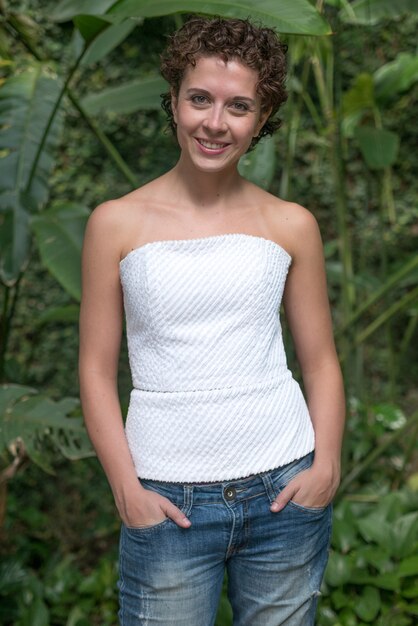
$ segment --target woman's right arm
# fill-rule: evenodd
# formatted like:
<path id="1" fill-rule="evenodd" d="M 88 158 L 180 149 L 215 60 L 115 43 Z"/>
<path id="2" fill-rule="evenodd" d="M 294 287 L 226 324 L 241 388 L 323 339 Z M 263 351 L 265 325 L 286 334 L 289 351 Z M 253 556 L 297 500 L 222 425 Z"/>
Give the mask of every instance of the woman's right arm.
<path id="1" fill-rule="evenodd" d="M 117 382 L 117 372 L 123 322 L 123 304 L 119 273 L 119 265 L 122 246 L 118 240 L 121 231 L 119 212 L 112 201 L 98 206 L 89 219 L 84 239 L 82 259 L 82 297 L 80 313 L 80 345 L 79 360 L 80 394 L 84 417 L 88 433 L 110 484 L 120 516 L 126 525 L 136 527 L 156 524 L 168 516 L 183 528 L 191 524 L 178 508 L 160 495 L 143 488 L 138 479 L 126 439 L 118 395 Z"/>

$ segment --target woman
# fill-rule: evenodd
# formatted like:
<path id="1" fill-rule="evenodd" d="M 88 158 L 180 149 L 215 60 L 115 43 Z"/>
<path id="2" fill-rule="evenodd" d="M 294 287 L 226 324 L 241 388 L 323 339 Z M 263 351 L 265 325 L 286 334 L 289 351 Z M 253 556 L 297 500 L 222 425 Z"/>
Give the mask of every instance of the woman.
<path id="1" fill-rule="evenodd" d="M 236 626 L 311 626 L 327 557 L 331 524 L 331 502 L 339 482 L 344 397 L 341 376 L 333 340 L 320 235 L 315 219 L 304 207 L 274 197 L 241 177 L 237 170 L 239 158 L 261 138 L 280 126 L 274 116 L 285 99 L 285 50 L 271 29 L 254 27 L 248 20 L 192 18 L 172 38 L 162 61 L 162 71 L 172 89 L 164 101 L 180 146 L 180 159 L 171 171 L 123 197 L 100 205 L 92 214 L 86 232 L 83 256 L 83 294 L 81 312 L 80 374 L 82 403 L 88 431 L 113 491 L 122 524 L 120 547 L 120 619 L 123 626 L 154 625 L 213 626 L 226 567 L 229 592 Z M 125 430 L 117 393 L 117 366 L 125 307 L 128 344 L 133 386 Z M 287 367 L 282 343 L 279 315 L 281 296 L 300 364 L 307 401 Z"/>

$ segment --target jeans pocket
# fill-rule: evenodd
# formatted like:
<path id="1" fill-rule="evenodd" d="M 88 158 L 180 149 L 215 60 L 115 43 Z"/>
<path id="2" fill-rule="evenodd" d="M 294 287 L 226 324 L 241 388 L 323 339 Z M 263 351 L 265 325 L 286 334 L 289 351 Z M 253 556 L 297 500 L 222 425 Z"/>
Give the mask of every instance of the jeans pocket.
<path id="1" fill-rule="evenodd" d="M 277 471 L 277 472 L 273 479 L 273 483 L 275 488 L 276 496 L 300 473 L 310 468 L 313 462 L 314 457 L 314 453 L 312 452 L 301 458 L 296 460 L 281 468 L 281 472 Z M 288 504 L 294 509 L 303 513 L 318 514 L 324 513 L 329 505 L 318 507 L 308 507 L 290 500 L 289 500 Z"/>
<path id="2" fill-rule="evenodd" d="M 318 507 L 308 507 L 295 502 L 291 499 L 288 503 L 291 507 L 304 513 L 315 514 L 321 514 L 325 512 L 330 505 L 329 504 L 324 506 Z"/>
<path id="3" fill-rule="evenodd" d="M 186 514 L 187 507 L 185 505 L 184 496 L 180 496 L 178 488 L 174 488 L 169 484 L 151 480 L 141 479 L 140 482 L 144 488 L 160 495 L 164 497 L 177 507 L 182 513 Z M 170 525 L 170 522 L 175 525 L 177 524 L 167 516 L 166 518 L 155 524 L 140 526 L 130 526 L 124 525 L 127 531 L 137 533 L 142 533 L 147 531 L 158 530 Z"/>
<path id="4" fill-rule="evenodd" d="M 154 530 L 159 529 L 165 525 L 169 522 L 172 521 L 169 517 L 166 517 L 165 519 L 155 524 L 140 526 L 128 526 L 124 524 L 125 529 L 129 532 L 137 533 L 141 533 L 146 531 L 150 531 Z"/>
<path id="5" fill-rule="evenodd" d="M 285 466 L 283 466 L 274 471 L 272 475 L 272 482 L 277 496 L 290 482 L 290 481 L 300 473 L 310 468 L 313 462 L 314 456 L 312 452 L 303 457 L 295 460 Z"/>

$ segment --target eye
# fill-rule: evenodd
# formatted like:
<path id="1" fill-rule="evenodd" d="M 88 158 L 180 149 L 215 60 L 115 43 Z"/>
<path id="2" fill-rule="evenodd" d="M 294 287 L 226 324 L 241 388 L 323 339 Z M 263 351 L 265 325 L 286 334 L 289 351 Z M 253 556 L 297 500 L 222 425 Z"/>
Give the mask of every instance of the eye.
<path id="1" fill-rule="evenodd" d="M 249 106 L 246 103 L 238 101 L 236 101 L 232 103 L 233 109 L 238 112 L 242 112 L 244 113 L 248 111 L 249 110 Z"/>
<path id="2" fill-rule="evenodd" d="M 207 97 L 203 95 L 199 94 L 198 94 L 191 96 L 191 102 L 197 105 L 202 105 L 207 103 L 208 101 Z"/>

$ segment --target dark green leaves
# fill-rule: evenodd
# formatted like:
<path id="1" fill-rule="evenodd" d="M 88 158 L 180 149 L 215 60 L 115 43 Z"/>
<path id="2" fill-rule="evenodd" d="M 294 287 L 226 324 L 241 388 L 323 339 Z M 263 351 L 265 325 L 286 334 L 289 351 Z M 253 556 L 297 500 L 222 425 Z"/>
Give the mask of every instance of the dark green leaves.
<path id="1" fill-rule="evenodd" d="M 232 2 L 225 0 L 206 1 L 194 0 L 120 0 L 108 13 L 113 16 L 124 17 L 132 16 L 153 17 L 180 12 L 219 15 L 227 17 L 250 18 L 260 21 L 268 26 L 277 28 L 279 32 L 286 33 L 320 35 L 329 34 L 331 30 L 325 21 L 307 0 L 260 0 L 256 3 L 251 0 L 236 0 Z"/>
<path id="2" fill-rule="evenodd" d="M 0 89 L 0 125 L 3 129 L 0 138 L 0 165 L 2 172 L 0 187 L 0 223 L 1 229 L 0 280 L 9 285 L 14 284 L 28 260 L 30 239 L 28 230 L 29 214 L 40 209 L 46 203 L 49 192 L 49 177 L 54 164 L 53 151 L 59 142 L 61 127 L 61 115 L 56 116 L 50 130 L 35 172 L 32 171 L 39 145 L 61 87 L 60 81 L 53 77 L 48 69 L 41 64 L 37 64 L 21 74 L 8 79 Z"/>
<path id="3" fill-rule="evenodd" d="M 380 129 L 369 126 L 360 126 L 355 129 L 354 134 L 359 144 L 363 156 L 368 166 L 372 169 L 383 169 L 392 165 L 396 160 L 399 148 L 399 137 L 396 133 L 384 129 Z"/>
<path id="4" fill-rule="evenodd" d="M 73 19 L 76 15 L 100 15 L 106 12 L 115 2 L 115 0 L 89 0 L 87 3 L 86 0 L 63 0 L 57 3 L 50 16 L 51 21 L 62 22 Z"/>
<path id="5" fill-rule="evenodd" d="M 105 20 L 117 22 L 130 17 L 138 17 L 147 18 L 178 13 L 196 13 L 241 18 L 250 18 L 260 21 L 268 26 L 276 28 L 280 32 L 285 33 L 319 35 L 330 34 L 331 30 L 329 26 L 308 0 L 259 0 L 256 4 L 251 0 L 236 0 L 232 3 L 228 0 L 121 0 L 117 2 L 101 2 L 97 1 L 86 3 L 81 0 L 64 0 L 54 11 L 52 16 L 57 22 L 72 19 L 81 14 L 102 15 Z"/>
<path id="6" fill-rule="evenodd" d="M 418 9 L 417 0 L 356 0 L 351 3 L 346 2 L 346 7 L 341 11 L 340 16 L 343 21 L 357 24 L 368 25 L 374 25 L 385 19 L 396 19 L 408 13 L 416 13 Z"/>
<path id="7" fill-rule="evenodd" d="M 109 26 L 108 22 L 96 16 L 86 15 L 83 14 L 75 16 L 74 21 L 75 25 L 78 29 L 84 40 L 88 43 L 95 39 L 102 31 L 106 30 Z"/>
<path id="8" fill-rule="evenodd" d="M 276 160 L 274 139 L 271 137 L 265 137 L 260 141 L 252 151 L 242 157 L 239 164 L 239 170 L 240 174 L 255 184 L 267 190 L 268 190 L 272 182 L 275 172 Z"/>
<path id="9" fill-rule="evenodd" d="M 411 88 L 413 84 L 418 81 L 418 55 L 409 53 L 400 53 L 393 61 L 386 64 L 381 67 L 375 72 L 374 77 L 376 96 L 377 100 L 384 101 L 394 99 L 400 94 Z"/>
<path id="10" fill-rule="evenodd" d="M 103 112 L 112 112 L 122 114 L 129 114 L 141 110 L 160 109 L 160 94 L 168 90 L 168 86 L 165 80 L 158 76 L 152 76 L 146 78 L 138 79 L 124 83 L 115 87 L 109 87 L 97 93 L 92 93 L 84 98 L 81 103 L 86 112 L 91 115 L 96 115 Z"/>
<path id="11" fill-rule="evenodd" d="M 0 449 L 8 448 L 13 453 L 16 445 L 23 446 L 28 457 L 46 470 L 51 470 L 46 456 L 43 452 L 43 445 L 47 440 L 65 457 L 73 460 L 93 456 L 93 452 L 84 427 L 80 418 L 68 417 L 78 406 L 78 400 L 71 398 L 64 398 L 56 402 L 38 393 L 34 389 L 18 385 L 1 385 L 0 390 L 0 415 L 4 416 L 0 424 Z"/>
<path id="12" fill-rule="evenodd" d="M 393 492 L 381 498 L 370 497 L 371 502 L 357 502 L 343 501 L 335 510 L 331 552 L 325 578 L 327 589 L 325 610 L 321 610 L 318 622 L 321 626 L 328 624 L 327 615 L 334 616 L 334 621 L 329 621 L 330 626 L 353 624 L 357 626 L 364 624 L 391 626 L 398 623 L 394 616 L 405 616 L 404 624 L 411 625 L 415 622 L 409 620 L 405 615 L 414 614 L 418 596 L 416 580 L 418 575 L 418 514 L 415 510 L 418 496 L 415 492 Z"/>
<path id="13" fill-rule="evenodd" d="M 71 204 L 56 206 L 33 217 L 31 223 L 43 264 L 60 283 L 75 299 L 79 300 L 81 296 L 81 251 L 84 231 L 89 212 L 82 206 Z"/>

